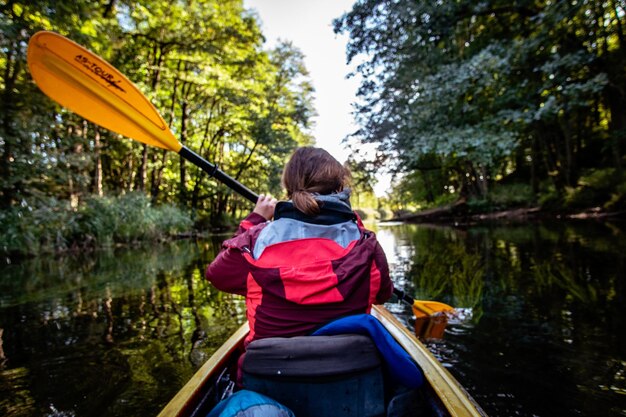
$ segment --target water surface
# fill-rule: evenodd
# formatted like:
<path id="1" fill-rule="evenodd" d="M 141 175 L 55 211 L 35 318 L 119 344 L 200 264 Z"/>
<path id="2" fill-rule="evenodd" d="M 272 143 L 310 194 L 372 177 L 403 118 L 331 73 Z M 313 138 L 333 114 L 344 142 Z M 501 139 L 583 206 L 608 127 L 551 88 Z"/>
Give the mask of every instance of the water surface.
<path id="1" fill-rule="evenodd" d="M 589 222 L 472 227 L 464 230 L 429 226 L 379 226 L 377 233 L 389 259 L 394 282 L 417 298 L 438 300 L 461 308 L 465 318 L 451 322 L 442 340 L 428 340 L 426 344 L 471 393 L 491 416 L 626 416 L 625 286 L 626 268 L 626 242 L 623 224 Z M 187 241 L 103 251 L 71 257 L 46 257 L 0 265 L 0 416 L 108 416 L 155 415 L 210 354 L 244 321 L 245 305 L 241 298 L 217 291 L 202 278 L 202 271 L 226 236 L 218 236 L 206 241 Z M 410 328 L 413 323 L 410 307 L 392 302 L 387 305 Z"/>
<path id="2" fill-rule="evenodd" d="M 386 247 L 396 282 L 423 299 L 436 299 L 467 310 L 472 318 L 448 325 L 444 340 L 428 341 L 428 346 L 462 383 L 490 416 L 626 416 L 626 352 L 625 313 L 626 244 L 624 224 L 586 222 L 582 223 L 536 224 L 473 227 L 465 230 L 423 226 L 397 226 L 378 230 L 382 241 L 388 240 Z M 404 317 L 410 326 L 410 317 Z"/>

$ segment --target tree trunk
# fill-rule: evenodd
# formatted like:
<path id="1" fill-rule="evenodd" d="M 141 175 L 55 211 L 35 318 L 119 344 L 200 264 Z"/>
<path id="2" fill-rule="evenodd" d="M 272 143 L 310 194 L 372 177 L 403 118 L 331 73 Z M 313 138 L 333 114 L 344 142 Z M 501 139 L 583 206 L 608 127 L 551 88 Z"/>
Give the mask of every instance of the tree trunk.
<path id="1" fill-rule="evenodd" d="M 217 195 L 217 208 L 215 213 L 215 218 L 222 216 L 220 215 L 227 212 L 227 207 L 228 199 L 229 195 L 222 192 L 218 192 Z"/>
<path id="2" fill-rule="evenodd" d="M 153 72 L 150 81 L 152 91 L 156 91 L 158 87 L 160 79 L 160 71 L 162 62 L 165 56 L 163 44 L 158 42 L 153 45 L 154 58 L 152 62 Z M 144 144 L 142 146 L 142 157 L 137 179 L 137 189 L 143 192 L 146 190 L 148 174 L 148 156 L 150 152 L 148 145 Z"/>
<path id="3" fill-rule="evenodd" d="M 179 194 L 179 201 L 181 206 L 184 206 L 186 204 L 187 196 L 186 184 L 187 180 L 186 175 L 187 175 L 186 168 L 186 162 L 184 158 L 180 157 L 180 171 Z M 186 100 L 184 100 L 181 107 L 181 135 L 180 133 L 181 143 L 184 145 L 186 142 L 187 128 L 188 106 Z"/>
<path id="4" fill-rule="evenodd" d="M 168 157 L 168 151 L 162 150 L 160 154 L 161 158 L 160 157 L 161 162 L 159 166 L 155 165 L 152 171 L 151 180 L 151 198 L 153 202 L 157 201 L 162 181 L 164 171 Z M 171 96 L 171 103 L 169 111 L 168 126 L 170 129 L 175 118 L 175 111 L 178 88 L 178 77 L 175 77 Z M 177 71 L 180 72 L 182 61 L 178 61 Z M 158 77 L 154 84 L 155 89 Z"/>
<path id="5" fill-rule="evenodd" d="M 151 198 L 153 202 L 157 201 L 162 181 L 163 174 L 166 164 L 168 155 L 168 151 L 162 150 L 160 154 L 161 162 L 158 168 L 155 167 L 152 171 L 151 180 Z"/>
<path id="6" fill-rule="evenodd" d="M 531 152 L 531 164 L 530 168 L 531 182 L 532 192 L 536 202 L 539 192 L 538 167 L 539 153 L 537 144 L 538 140 L 536 135 L 532 133 Z"/>
<path id="7" fill-rule="evenodd" d="M 101 146 L 100 137 L 100 132 L 98 127 L 96 125 L 95 129 L 94 140 L 94 155 L 95 161 L 94 184 L 94 192 L 97 196 L 101 197 L 103 196 L 102 181 L 103 172 L 102 171 Z"/>
<path id="8" fill-rule="evenodd" d="M 572 135 L 571 128 L 567 119 L 567 115 L 558 119 L 563 139 L 563 157 L 560 165 L 563 178 L 566 186 L 570 186 L 574 185 L 575 178 L 574 171 L 574 160 L 572 148 Z"/>
<path id="9" fill-rule="evenodd" d="M 128 167 L 130 175 L 130 177 L 126 185 L 126 191 L 128 192 L 132 192 L 134 188 L 135 171 L 134 170 L 134 159 L 132 154 L 128 159 Z"/>
<path id="10" fill-rule="evenodd" d="M 564 190 L 564 186 L 557 164 L 558 156 L 554 150 L 552 145 L 554 145 L 550 140 L 549 135 L 549 127 L 542 125 L 537 126 L 536 134 L 540 140 L 539 141 L 539 146 L 543 147 L 543 160 L 546 168 L 546 172 L 548 176 L 552 181 L 558 194 L 562 194 Z M 548 134 L 544 134 L 547 130 Z"/>
<path id="11" fill-rule="evenodd" d="M 110 0 L 105 6 L 102 16 L 105 18 L 108 18 L 111 14 L 115 6 L 116 0 Z"/>
<path id="12" fill-rule="evenodd" d="M 476 181 L 482 197 L 486 197 L 489 190 L 489 186 L 487 176 L 488 178 L 488 171 L 486 167 L 481 165 L 476 171 Z"/>
<path id="13" fill-rule="evenodd" d="M 610 112 L 609 130 L 611 134 L 612 143 L 611 144 L 614 163 L 616 168 L 621 171 L 622 167 L 622 143 L 626 137 L 626 114 L 623 109 L 626 109 L 626 101 L 623 94 L 615 87 L 609 86 L 607 89 L 607 102 Z"/>
<path id="14" fill-rule="evenodd" d="M 16 99 L 13 93 L 17 77 L 21 69 L 19 62 L 14 59 L 15 51 L 11 49 L 8 53 L 6 58 L 4 80 L 5 87 L 2 96 L 0 104 L 0 112 L 2 116 L 0 120 L 0 134 L 2 134 L 4 141 L 4 150 L 0 161 L 0 177 L 3 181 L 1 201 L 0 205 L 5 208 L 12 205 L 16 195 L 19 194 L 21 187 L 21 181 L 14 181 L 12 168 L 14 160 L 14 147 L 17 137 L 17 133 L 13 126 Z"/>
<path id="15" fill-rule="evenodd" d="M 148 145 L 143 143 L 142 148 L 142 156 L 137 178 L 137 189 L 142 192 L 145 191 L 146 180 L 147 178 L 148 154 Z"/>

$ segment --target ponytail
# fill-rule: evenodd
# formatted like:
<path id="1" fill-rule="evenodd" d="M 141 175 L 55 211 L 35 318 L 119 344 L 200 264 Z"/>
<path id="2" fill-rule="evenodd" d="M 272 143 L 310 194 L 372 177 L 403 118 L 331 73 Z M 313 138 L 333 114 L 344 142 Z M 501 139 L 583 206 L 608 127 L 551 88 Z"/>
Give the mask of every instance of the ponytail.
<path id="1" fill-rule="evenodd" d="M 348 184 L 350 177 L 350 172 L 326 151 L 320 148 L 308 147 L 301 147 L 296 150 L 285 167 L 282 178 L 283 185 L 287 191 L 288 196 L 298 210 L 309 216 L 314 216 L 320 213 L 320 205 L 313 194 L 320 194 L 325 195 L 340 191 Z"/>
<path id="2" fill-rule="evenodd" d="M 297 209 L 307 215 L 312 216 L 319 214 L 320 210 L 319 204 L 312 194 L 306 191 L 298 190 L 299 191 L 294 191 L 291 195 L 292 202 Z"/>

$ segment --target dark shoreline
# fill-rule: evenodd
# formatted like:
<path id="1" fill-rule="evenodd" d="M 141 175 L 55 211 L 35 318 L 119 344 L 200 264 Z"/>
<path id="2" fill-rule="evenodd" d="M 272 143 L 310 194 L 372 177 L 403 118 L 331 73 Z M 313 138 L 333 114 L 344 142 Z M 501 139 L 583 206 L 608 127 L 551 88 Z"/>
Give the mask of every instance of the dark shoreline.
<path id="1" fill-rule="evenodd" d="M 394 217 L 390 219 L 382 220 L 380 222 L 401 222 L 413 224 L 425 223 L 438 224 L 463 225 L 487 222 L 506 222 L 515 223 L 529 221 L 554 220 L 626 220 L 626 211 L 607 212 L 597 207 L 583 210 L 567 212 L 563 211 L 551 211 L 543 210 L 539 207 L 527 207 L 479 213 L 472 213 L 467 210 L 467 205 L 461 202 L 450 205 Z"/>

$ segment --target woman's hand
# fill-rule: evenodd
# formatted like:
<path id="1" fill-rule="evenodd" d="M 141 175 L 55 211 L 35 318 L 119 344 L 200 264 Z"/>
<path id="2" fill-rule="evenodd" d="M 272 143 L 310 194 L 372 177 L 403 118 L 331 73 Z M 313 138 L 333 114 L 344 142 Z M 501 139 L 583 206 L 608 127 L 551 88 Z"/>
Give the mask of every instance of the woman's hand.
<path id="1" fill-rule="evenodd" d="M 253 212 L 261 215 L 268 220 L 273 219 L 275 207 L 277 203 L 276 199 L 268 195 L 268 196 L 260 194 Z"/>

